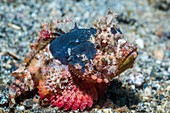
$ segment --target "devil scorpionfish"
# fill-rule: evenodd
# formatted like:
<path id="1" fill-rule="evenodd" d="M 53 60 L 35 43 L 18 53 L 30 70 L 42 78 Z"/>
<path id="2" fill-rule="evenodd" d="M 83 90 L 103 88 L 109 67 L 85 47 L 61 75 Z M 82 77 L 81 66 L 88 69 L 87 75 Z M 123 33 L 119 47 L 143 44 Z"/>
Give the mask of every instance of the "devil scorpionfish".
<path id="1" fill-rule="evenodd" d="M 96 101 L 104 94 L 108 86 L 112 79 L 129 68 L 132 68 L 135 60 L 137 56 L 137 48 L 133 45 L 127 42 L 122 34 L 115 21 L 116 15 L 114 12 L 109 11 L 107 15 L 101 19 L 94 23 L 94 27 L 88 28 L 80 28 L 75 25 L 75 27 L 67 32 L 63 31 L 57 27 L 58 23 L 70 22 L 66 20 L 57 21 L 55 25 L 44 25 L 41 31 L 38 39 L 35 43 L 30 45 L 31 51 L 29 54 L 25 56 L 25 59 L 18 69 L 11 74 L 15 77 L 15 81 L 11 84 L 9 92 L 10 94 L 10 104 L 11 108 L 15 103 L 15 98 L 29 91 L 33 91 L 34 89 L 38 88 L 38 93 L 40 97 L 40 100 L 52 106 L 56 106 L 59 108 L 67 110 L 75 110 L 79 109 L 82 111 L 87 108 L 91 108 Z"/>

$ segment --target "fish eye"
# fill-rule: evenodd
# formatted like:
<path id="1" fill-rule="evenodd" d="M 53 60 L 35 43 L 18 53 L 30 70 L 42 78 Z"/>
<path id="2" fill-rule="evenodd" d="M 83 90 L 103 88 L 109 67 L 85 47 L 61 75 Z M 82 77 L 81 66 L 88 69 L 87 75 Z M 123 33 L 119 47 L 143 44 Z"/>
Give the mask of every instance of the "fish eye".
<path id="1" fill-rule="evenodd" d="M 115 35 L 117 32 L 117 31 L 113 26 L 111 29 L 111 33 Z"/>

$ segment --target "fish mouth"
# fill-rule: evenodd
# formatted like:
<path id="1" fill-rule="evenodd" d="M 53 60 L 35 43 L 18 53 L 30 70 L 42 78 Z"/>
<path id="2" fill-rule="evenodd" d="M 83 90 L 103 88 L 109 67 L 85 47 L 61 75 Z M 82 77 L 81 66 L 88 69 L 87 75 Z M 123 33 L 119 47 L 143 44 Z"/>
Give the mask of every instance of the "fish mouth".
<path id="1" fill-rule="evenodd" d="M 137 54 L 136 48 L 134 51 L 130 52 L 123 63 L 119 66 L 118 71 L 119 69 L 119 74 L 125 71 L 126 69 L 134 67 L 133 66 L 134 62 L 137 57 L 138 53 Z"/>

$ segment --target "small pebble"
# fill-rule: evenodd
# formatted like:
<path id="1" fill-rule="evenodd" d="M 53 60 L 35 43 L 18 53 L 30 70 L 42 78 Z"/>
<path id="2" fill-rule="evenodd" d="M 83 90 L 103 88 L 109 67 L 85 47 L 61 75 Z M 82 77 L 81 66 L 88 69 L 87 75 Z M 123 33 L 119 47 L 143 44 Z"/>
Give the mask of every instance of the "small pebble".
<path id="1" fill-rule="evenodd" d="M 166 90 L 169 91 L 170 91 L 170 85 L 168 86 L 167 86 Z"/>
<path id="2" fill-rule="evenodd" d="M 16 107 L 18 111 L 24 111 L 25 109 L 25 107 L 23 106 L 18 106 Z"/>
<path id="3" fill-rule="evenodd" d="M 148 97 L 152 95 L 151 90 L 151 88 L 150 87 L 146 87 L 144 90 L 144 96 Z"/>
<path id="4" fill-rule="evenodd" d="M 154 50 L 154 57 L 157 59 L 163 59 L 164 55 L 164 50 L 162 49 L 158 49 Z"/>
<path id="5" fill-rule="evenodd" d="M 144 47 L 144 43 L 143 39 L 139 38 L 137 40 L 136 38 L 136 43 L 142 50 Z"/>

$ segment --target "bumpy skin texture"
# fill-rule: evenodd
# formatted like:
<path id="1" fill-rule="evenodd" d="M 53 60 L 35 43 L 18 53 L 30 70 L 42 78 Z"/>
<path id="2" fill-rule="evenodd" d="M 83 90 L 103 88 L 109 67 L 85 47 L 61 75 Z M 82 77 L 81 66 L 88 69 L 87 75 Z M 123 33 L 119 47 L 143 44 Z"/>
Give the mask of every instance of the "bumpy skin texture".
<path id="1" fill-rule="evenodd" d="M 78 109 L 83 110 L 92 107 L 93 103 L 99 99 L 104 93 L 110 81 L 121 73 L 127 69 L 132 67 L 137 56 L 137 51 L 136 47 L 129 43 L 124 39 L 121 31 L 116 27 L 116 23 L 113 22 L 116 16 L 114 12 L 108 12 L 108 14 L 102 19 L 98 21 L 94 24 L 94 28 L 86 29 L 81 29 L 76 26 L 71 30 L 65 33 L 57 28 L 49 25 L 44 27 L 40 32 L 40 35 L 36 43 L 31 45 L 31 52 L 26 56 L 24 61 L 19 68 L 11 74 L 15 77 L 15 81 L 11 84 L 10 91 L 10 97 L 11 99 L 10 104 L 11 108 L 15 103 L 15 98 L 23 94 L 36 88 L 38 88 L 38 91 L 40 98 L 43 102 L 59 108 L 63 108 L 66 110 L 76 110 Z"/>

